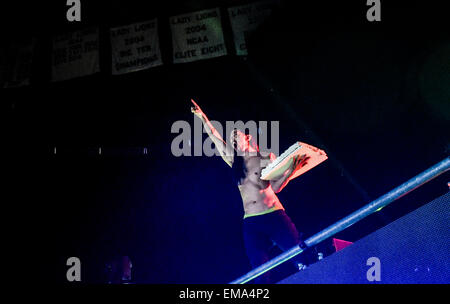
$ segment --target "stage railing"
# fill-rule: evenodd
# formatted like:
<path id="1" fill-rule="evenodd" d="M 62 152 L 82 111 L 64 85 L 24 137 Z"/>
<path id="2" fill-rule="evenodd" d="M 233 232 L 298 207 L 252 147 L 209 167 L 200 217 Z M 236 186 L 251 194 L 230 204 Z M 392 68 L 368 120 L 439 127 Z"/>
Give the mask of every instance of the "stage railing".
<path id="1" fill-rule="evenodd" d="M 332 225 L 309 238 L 305 242 L 308 247 L 313 246 L 343 230 L 378 210 L 382 208 L 403 196 L 450 169 L 450 156 L 440 162 L 414 177 L 401 185 L 375 200 L 354 212 Z M 231 284 L 243 284 L 261 275 L 288 260 L 303 252 L 299 246 L 295 246 L 262 265 L 252 270 L 246 274 L 230 283 Z"/>

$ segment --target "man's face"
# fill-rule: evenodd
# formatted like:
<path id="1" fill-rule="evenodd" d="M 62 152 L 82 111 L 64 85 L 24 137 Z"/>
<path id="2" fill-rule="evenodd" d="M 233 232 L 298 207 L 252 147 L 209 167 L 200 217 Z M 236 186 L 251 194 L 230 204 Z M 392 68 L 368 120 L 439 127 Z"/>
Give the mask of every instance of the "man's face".
<path id="1" fill-rule="evenodd" d="M 250 143 L 251 139 L 251 135 L 245 135 L 242 131 L 235 129 L 230 135 L 230 141 L 237 152 L 253 152 L 253 150 L 257 151 L 251 147 Z"/>

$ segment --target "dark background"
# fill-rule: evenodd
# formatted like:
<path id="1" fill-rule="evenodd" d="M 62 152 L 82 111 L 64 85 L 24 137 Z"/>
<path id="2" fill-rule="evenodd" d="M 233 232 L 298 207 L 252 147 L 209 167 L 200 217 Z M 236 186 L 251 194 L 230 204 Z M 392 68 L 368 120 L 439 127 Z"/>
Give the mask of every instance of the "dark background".
<path id="1" fill-rule="evenodd" d="M 2 90 L 2 105 L 6 127 L 5 142 L 7 175 L 4 229 L 12 274 L 20 279 L 32 277 L 38 282 L 65 282 L 66 260 L 73 255 L 81 259 L 83 282 L 104 282 L 104 262 L 117 255 L 129 255 L 133 263 L 133 281 L 143 283 L 227 283 L 251 269 L 245 254 L 241 232 L 243 211 L 238 190 L 232 183 L 230 170 L 219 157 L 174 157 L 169 148 L 175 135 L 170 132 L 171 125 L 179 119 L 193 123 L 189 99 L 194 98 L 210 118 L 224 123 L 228 120 L 280 120 L 280 154 L 295 141 L 303 141 L 325 150 L 330 159 L 290 184 L 278 195 L 298 229 L 309 237 L 421 172 L 449 155 L 450 88 L 450 43 L 443 7 L 424 1 L 382 1 L 382 22 L 367 22 L 365 1 L 338 1 L 326 3 L 314 1 L 282 1 L 272 16 L 248 39 L 249 57 L 235 57 L 226 7 L 251 1 L 115 1 L 104 3 L 82 0 L 82 23 L 70 24 L 65 19 L 66 3 L 16 3 L 2 9 L 3 47 L 18 40 L 34 37 L 38 39 L 30 87 Z M 223 25 L 229 56 L 177 65 L 172 64 L 168 16 L 221 6 Z M 163 66 L 118 76 L 110 76 L 109 27 L 150 19 L 158 16 Z M 100 25 L 100 73 L 57 83 L 50 83 L 51 35 L 90 26 Z M 448 175 L 438 178 L 335 236 L 353 242 L 378 229 L 448 191 Z M 331 239 L 319 244 L 319 250 L 331 254 Z M 287 276 L 290 270 L 283 264 L 274 274 L 280 278 Z M 108 148 L 127 152 L 118 155 L 107 154 Z M 136 151 L 145 146 L 149 154 L 140 156 Z M 101 157 L 94 153 L 99 146 L 105 151 Z"/>

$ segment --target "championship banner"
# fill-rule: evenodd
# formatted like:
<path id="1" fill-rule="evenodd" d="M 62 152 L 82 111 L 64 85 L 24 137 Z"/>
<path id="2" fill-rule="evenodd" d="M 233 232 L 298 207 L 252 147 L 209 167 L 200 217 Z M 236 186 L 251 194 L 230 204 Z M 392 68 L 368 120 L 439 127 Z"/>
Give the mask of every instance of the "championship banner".
<path id="1" fill-rule="evenodd" d="M 83 30 L 59 35 L 53 39 L 52 62 L 52 81 L 60 81 L 82 76 L 93 74 L 99 71 L 99 39 L 98 28 L 90 28 Z"/>
<path id="2" fill-rule="evenodd" d="M 4 88 L 12 88 L 17 87 L 26 86 L 30 84 L 31 71 L 32 66 L 32 62 L 36 40 L 34 39 L 29 40 L 29 41 L 21 43 L 16 43 L 10 46 L 9 51 L 10 59 L 10 63 L 8 77 L 5 79 Z"/>
<path id="3" fill-rule="evenodd" d="M 260 25 L 265 19 L 269 17 L 273 10 L 274 3 L 269 1 L 260 2 L 228 8 L 228 14 L 229 16 L 233 34 L 235 47 L 237 55 L 242 56 L 248 55 L 246 43 L 246 37 Z"/>
<path id="4" fill-rule="evenodd" d="M 173 63 L 182 63 L 222 56 L 227 54 L 222 28 L 220 12 L 219 8 L 215 8 L 182 15 L 176 16 L 170 18 L 170 24 L 172 33 L 173 51 Z"/>
<path id="5" fill-rule="evenodd" d="M 164 64 L 162 63 L 157 26 L 157 18 L 149 21 L 110 29 L 111 44 L 112 50 L 112 74 L 116 75 L 145 69 Z"/>

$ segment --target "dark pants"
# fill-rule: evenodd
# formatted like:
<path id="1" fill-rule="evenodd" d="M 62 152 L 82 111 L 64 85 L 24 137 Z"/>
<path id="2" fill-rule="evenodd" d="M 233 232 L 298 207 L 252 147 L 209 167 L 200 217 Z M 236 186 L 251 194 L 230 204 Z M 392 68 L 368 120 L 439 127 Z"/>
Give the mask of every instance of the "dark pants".
<path id="1" fill-rule="evenodd" d="M 284 210 L 278 210 L 267 214 L 249 217 L 244 219 L 243 229 L 245 246 L 252 268 L 255 268 L 269 260 L 269 252 L 274 243 L 282 250 L 285 251 L 295 246 L 300 244 L 301 241 L 297 230 L 295 226 Z M 254 283 L 272 283 L 270 280 L 269 272 L 267 272 L 255 279 Z M 294 264 L 302 262 L 301 255 L 291 259 Z M 303 241 L 301 247 L 304 248 Z"/>

